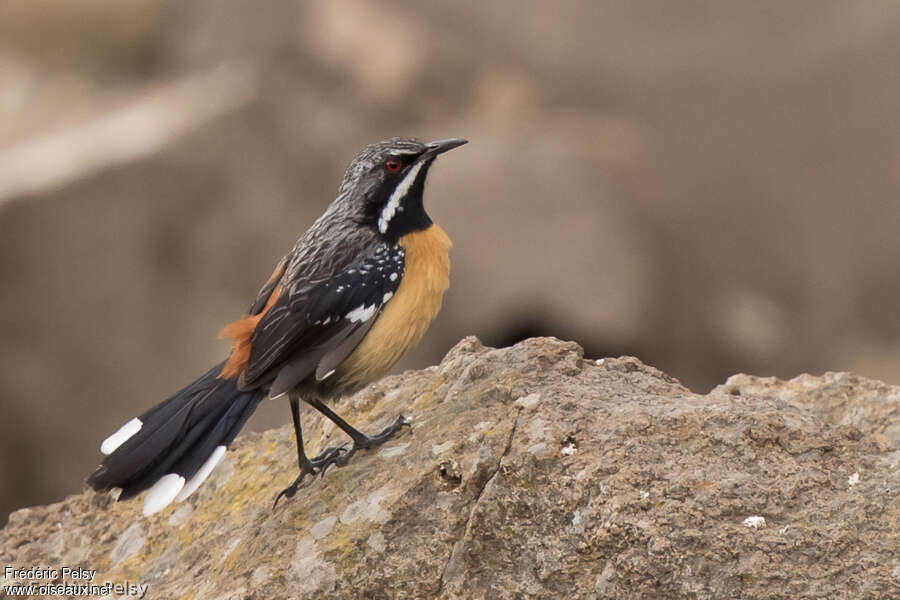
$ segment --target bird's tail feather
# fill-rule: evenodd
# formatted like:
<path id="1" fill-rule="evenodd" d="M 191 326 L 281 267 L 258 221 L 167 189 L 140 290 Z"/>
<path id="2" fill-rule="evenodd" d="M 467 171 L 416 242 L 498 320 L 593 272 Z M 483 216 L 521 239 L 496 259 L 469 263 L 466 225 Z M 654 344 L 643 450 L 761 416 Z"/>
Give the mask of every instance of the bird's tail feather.
<path id="1" fill-rule="evenodd" d="M 130 421 L 103 442 L 101 451 L 108 455 L 87 481 L 96 490 L 122 488 L 120 499 L 130 498 L 149 488 L 143 511 L 146 516 L 157 512 L 174 500 L 180 501 L 188 497 L 207 477 L 264 396 L 264 392 L 256 390 L 245 392 L 238 389 L 235 380 L 217 378 L 225 363 L 220 363 L 197 380 L 142 415 Z"/>

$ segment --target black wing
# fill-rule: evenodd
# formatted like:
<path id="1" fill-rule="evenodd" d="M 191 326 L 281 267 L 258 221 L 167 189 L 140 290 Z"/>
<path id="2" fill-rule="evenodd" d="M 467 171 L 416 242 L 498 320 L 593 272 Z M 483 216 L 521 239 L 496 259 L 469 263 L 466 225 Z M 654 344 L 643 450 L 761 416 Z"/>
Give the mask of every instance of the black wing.
<path id="1" fill-rule="evenodd" d="M 318 379 L 324 379 L 354 350 L 399 286 L 403 276 L 405 264 L 404 250 L 400 246 L 383 244 L 376 245 L 373 252 L 327 280 L 318 282 L 300 281 L 288 285 L 257 325 L 252 336 L 250 357 L 241 379 L 242 388 L 251 388 L 274 380 L 269 393 L 275 397 L 315 372 Z"/>
<path id="2" fill-rule="evenodd" d="M 287 257 L 281 259 L 267 282 L 260 290 L 250 307 L 247 314 L 251 315 L 255 315 L 262 311 L 271 294 L 280 281 L 284 273 L 287 261 Z"/>

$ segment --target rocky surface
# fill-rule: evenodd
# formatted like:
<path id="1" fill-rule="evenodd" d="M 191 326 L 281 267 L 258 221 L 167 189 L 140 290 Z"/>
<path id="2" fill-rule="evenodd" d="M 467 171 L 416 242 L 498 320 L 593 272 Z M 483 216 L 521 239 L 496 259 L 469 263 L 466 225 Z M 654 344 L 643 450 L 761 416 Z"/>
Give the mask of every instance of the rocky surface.
<path id="1" fill-rule="evenodd" d="M 414 419 L 410 429 L 379 450 L 357 454 L 348 466 L 306 484 L 294 499 L 272 510 L 272 499 L 295 475 L 295 457 L 290 427 L 242 436 L 202 489 L 186 502 L 144 520 L 138 502 L 112 503 L 110 495 L 85 492 L 53 505 L 19 510 L 0 534 L 0 562 L 19 567 L 80 567 L 99 570 L 94 582 L 135 582 L 148 585 L 147 598 L 711 598 L 900 598 L 900 478 L 900 389 L 847 374 L 804 376 L 788 381 L 736 375 L 707 395 L 694 394 L 671 377 L 632 358 L 587 360 L 577 345 L 548 338 L 531 339 L 506 349 L 490 349 L 467 337 L 438 366 L 385 379 L 340 403 L 339 409 L 365 430 L 376 429 L 401 412 Z M 311 450 L 343 441 L 339 432 L 306 414 Z"/>
<path id="2" fill-rule="evenodd" d="M 466 332 L 499 347 L 542 334 L 577 340 L 591 356 L 635 354 L 704 394 L 737 371 L 779 375 L 846 369 L 900 385 L 900 201 L 900 76 L 900 1 L 800 0 L 768 3 L 691 0 L 675 11 L 672 0 L 529 2 L 525 11 L 520 0 L 420 2 L 413 0 L 271 0 L 263 10 L 248 0 L 1 0 L 0 5 L 0 325 L 0 473 L 17 484 L 0 486 L 0 527 L 15 508 L 52 502 L 76 491 L 101 439 L 224 358 L 230 347 L 215 334 L 244 311 L 278 260 L 331 201 L 348 161 L 363 145 L 386 136 L 466 137 L 470 145 L 439 161 L 429 176 L 425 205 L 453 240 L 451 287 L 440 315 L 403 369 L 436 364 Z M 246 430 L 265 431 L 285 422 L 283 408 L 258 412 Z"/>
<path id="3" fill-rule="evenodd" d="M 467 137 L 471 144 L 439 161 L 429 176 L 425 205 L 453 241 L 451 286 L 439 319 L 401 368 L 435 365 L 465 332 L 499 347 L 542 334 L 577 340 L 591 356 L 635 354 L 704 394 L 737 371 L 779 375 L 844 369 L 900 385 L 900 201 L 900 76 L 900 1 L 800 0 L 768 3 L 691 0 L 674 10 L 672 0 L 529 2 L 525 11 L 520 0 L 421 2 L 413 0 L 270 0 L 264 6 L 245 0 L 1 0 L 0 5 L 0 337 L 0 473 L 17 484 L 0 486 L 0 528 L 17 507 L 49 503 L 76 491 L 100 441 L 127 419 L 169 395 L 227 356 L 230 347 L 215 334 L 242 314 L 279 259 L 333 198 L 347 163 L 363 145 L 386 136 Z M 246 430 L 264 431 L 284 423 L 285 407 L 257 413 Z"/>

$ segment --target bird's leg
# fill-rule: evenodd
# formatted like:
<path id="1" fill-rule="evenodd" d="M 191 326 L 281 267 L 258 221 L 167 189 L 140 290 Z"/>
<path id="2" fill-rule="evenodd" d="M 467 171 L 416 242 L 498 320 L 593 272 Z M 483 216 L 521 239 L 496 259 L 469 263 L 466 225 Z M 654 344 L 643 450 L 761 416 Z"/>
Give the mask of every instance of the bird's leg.
<path id="1" fill-rule="evenodd" d="M 305 453 L 300 416 L 300 405 L 299 398 L 295 395 L 289 395 L 297 448 L 299 473 L 294 482 L 278 494 L 273 505 L 273 510 L 282 497 L 293 498 L 300 484 L 306 475 L 313 475 L 321 473 L 343 453 L 348 451 L 344 446 L 328 448 L 312 459 L 308 458 Z"/>
<path id="2" fill-rule="evenodd" d="M 353 441 L 353 445 L 350 450 L 333 457 L 328 464 L 335 464 L 340 467 L 345 466 L 351 457 L 357 450 L 371 448 L 382 444 L 390 439 L 404 426 L 408 426 L 410 421 L 400 414 L 393 423 L 374 436 L 369 436 L 354 428 L 317 398 L 312 398 L 305 401 L 319 411 L 346 433 Z"/>

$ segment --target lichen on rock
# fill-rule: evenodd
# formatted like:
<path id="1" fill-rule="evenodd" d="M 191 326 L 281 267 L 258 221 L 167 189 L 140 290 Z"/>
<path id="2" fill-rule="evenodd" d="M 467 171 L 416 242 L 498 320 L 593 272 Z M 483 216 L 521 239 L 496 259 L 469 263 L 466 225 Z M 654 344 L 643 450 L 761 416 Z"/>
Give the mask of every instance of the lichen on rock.
<path id="1" fill-rule="evenodd" d="M 585 360 L 579 346 L 550 338 L 530 339 L 509 348 L 491 349 L 467 337 L 436 367 L 389 377 L 340 402 L 337 409 L 364 430 L 375 430 L 401 413 L 412 418 L 412 426 L 380 451 L 358 452 L 349 464 L 305 484 L 293 499 L 272 510 L 272 499 L 296 474 L 291 427 L 241 437 L 196 495 L 150 518 L 141 518 L 139 502 L 112 503 L 107 495 L 85 492 L 53 505 L 17 511 L 0 534 L 0 560 L 13 566 L 64 565 L 98 570 L 96 581 L 148 583 L 147 598 L 624 598 L 709 598 L 900 597 L 898 473 L 900 390 L 844 373 L 782 381 L 737 375 L 705 396 L 692 393 L 673 378 L 630 357 Z M 304 415 L 312 450 L 342 442 L 341 433 L 310 413 Z"/>

